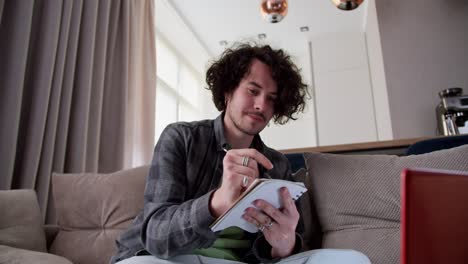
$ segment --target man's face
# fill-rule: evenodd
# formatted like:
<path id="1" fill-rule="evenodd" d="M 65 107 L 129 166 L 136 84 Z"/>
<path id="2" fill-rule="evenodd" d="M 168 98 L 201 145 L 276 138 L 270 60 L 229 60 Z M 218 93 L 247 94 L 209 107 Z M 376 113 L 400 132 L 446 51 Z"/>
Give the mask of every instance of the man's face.
<path id="1" fill-rule="evenodd" d="M 270 67 L 255 58 L 251 64 L 250 71 L 242 79 L 238 85 L 231 94 L 226 94 L 226 110 L 225 121 L 229 127 L 233 128 L 245 134 L 253 136 L 257 134 L 264 129 L 274 114 L 274 106 L 277 96 L 277 85 L 271 76 Z"/>

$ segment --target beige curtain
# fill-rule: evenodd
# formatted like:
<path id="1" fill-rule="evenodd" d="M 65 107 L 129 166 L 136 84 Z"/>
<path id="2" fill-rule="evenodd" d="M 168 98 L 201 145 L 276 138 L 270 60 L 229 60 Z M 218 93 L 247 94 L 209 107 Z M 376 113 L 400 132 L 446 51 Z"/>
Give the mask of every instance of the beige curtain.
<path id="1" fill-rule="evenodd" d="M 151 157 L 154 143 L 155 59 L 153 4 L 151 0 L 0 0 L 0 189 L 10 189 L 31 188 L 36 190 L 41 208 L 50 222 L 54 217 L 49 195 L 51 172 L 109 172 L 148 163 Z"/>

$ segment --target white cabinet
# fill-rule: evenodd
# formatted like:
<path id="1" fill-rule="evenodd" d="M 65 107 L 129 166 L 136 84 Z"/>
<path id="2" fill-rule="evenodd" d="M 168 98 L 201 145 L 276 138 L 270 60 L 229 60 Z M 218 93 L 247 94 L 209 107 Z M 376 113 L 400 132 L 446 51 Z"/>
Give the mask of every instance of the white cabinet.
<path id="1" fill-rule="evenodd" d="M 375 111 L 368 62 L 365 38 L 363 33 L 341 33 L 337 34 L 328 34 L 312 39 L 313 74 L 315 87 L 315 99 L 317 115 L 318 141 L 318 146 L 364 142 L 378 140 L 375 116 Z"/>
<path id="2" fill-rule="evenodd" d="M 307 44 L 303 44 L 302 52 L 299 56 L 295 55 L 295 61 L 301 69 L 305 81 L 310 84 L 313 99 L 308 101 L 307 111 L 299 116 L 298 121 L 293 121 L 283 126 L 272 125 L 262 132 L 262 137 L 267 145 L 277 149 L 285 149 L 356 143 L 391 139 L 389 135 L 381 132 L 391 129 L 389 117 L 376 120 L 376 116 L 386 116 L 378 113 L 388 113 L 388 103 L 375 105 L 376 97 L 381 98 L 381 94 L 386 95 L 384 90 L 374 94 L 369 64 L 367 45 L 365 34 L 361 32 L 349 33 L 340 32 L 335 34 L 328 34 L 313 38 Z M 380 134 L 385 135 L 384 139 L 379 137 Z"/>

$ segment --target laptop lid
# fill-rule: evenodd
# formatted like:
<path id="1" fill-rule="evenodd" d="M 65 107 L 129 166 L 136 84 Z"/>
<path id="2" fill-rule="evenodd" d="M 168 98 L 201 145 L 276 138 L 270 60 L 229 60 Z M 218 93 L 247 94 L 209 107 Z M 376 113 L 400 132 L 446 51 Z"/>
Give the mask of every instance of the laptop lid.
<path id="1" fill-rule="evenodd" d="M 401 264 L 432 263 L 468 263 L 468 172 L 462 172 L 441 170 L 417 169 L 407 169 L 402 172 L 402 210 L 401 214 L 402 222 L 402 245 Z"/>

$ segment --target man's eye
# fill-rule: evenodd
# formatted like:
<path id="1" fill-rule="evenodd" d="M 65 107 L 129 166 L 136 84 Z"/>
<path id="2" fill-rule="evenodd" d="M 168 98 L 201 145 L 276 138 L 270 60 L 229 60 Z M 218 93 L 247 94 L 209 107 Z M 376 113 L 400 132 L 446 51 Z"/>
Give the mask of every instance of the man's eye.
<path id="1" fill-rule="evenodd" d="M 268 98 L 270 101 L 275 102 L 277 99 L 277 97 L 268 97 Z"/>
<path id="2" fill-rule="evenodd" d="M 249 93 L 250 93 L 254 95 L 258 95 L 258 91 L 257 91 L 253 89 L 249 89 Z"/>

